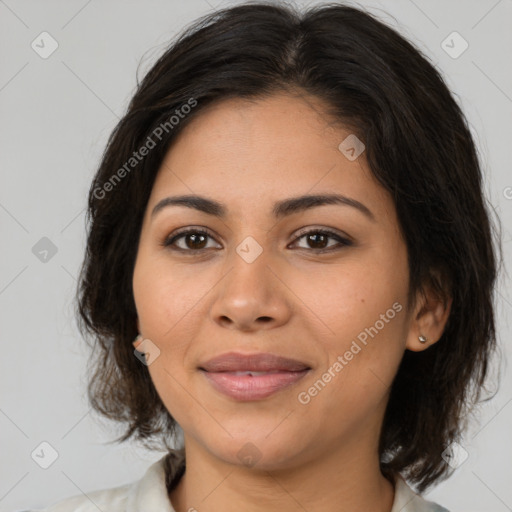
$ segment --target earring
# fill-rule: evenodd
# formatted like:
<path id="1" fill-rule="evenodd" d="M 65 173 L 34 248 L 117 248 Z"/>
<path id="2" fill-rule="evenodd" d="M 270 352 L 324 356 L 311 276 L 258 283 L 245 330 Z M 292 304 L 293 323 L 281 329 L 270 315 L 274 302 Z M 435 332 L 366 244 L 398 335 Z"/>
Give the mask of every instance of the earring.
<path id="1" fill-rule="evenodd" d="M 418 340 L 419 338 L 420 343 L 424 344 L 425 343 L 429 340 L 423 335 L 419 335 Z"/>

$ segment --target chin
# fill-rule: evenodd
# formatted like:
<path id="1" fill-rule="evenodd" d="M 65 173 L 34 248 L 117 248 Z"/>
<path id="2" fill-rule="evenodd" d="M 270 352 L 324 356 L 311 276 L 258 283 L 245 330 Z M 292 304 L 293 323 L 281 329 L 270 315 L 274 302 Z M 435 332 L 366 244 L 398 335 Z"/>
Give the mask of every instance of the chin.
<path id="1" fill-rule="evenodd" d="M 295 443 L 302 438 L 298 434 L 293 436 L 286 432 L 274 432 L 266 437 L 271 430 L 258 430 L 256 425 L 239 434 L 232 434 L 233 438 L 226 435 L 220 444 L 218 438 L 211 439 L 212 443 L 206 443 L 213 455 L 229 464 L 247 468 L 256 471 L 260 470 L 265 471 L 280 470 L 294 467 L 299 463 L 304 451 L 304 447 L 289 443 L 291 439 Z M 258 435 L 251 435 L 250 430 L 256 430 Z"/>

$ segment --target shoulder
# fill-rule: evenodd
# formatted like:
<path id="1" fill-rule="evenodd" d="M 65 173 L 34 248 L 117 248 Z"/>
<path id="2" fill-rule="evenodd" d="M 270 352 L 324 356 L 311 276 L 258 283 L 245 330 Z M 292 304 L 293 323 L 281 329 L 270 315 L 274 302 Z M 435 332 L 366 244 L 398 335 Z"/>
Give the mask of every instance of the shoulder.
<path id="1" fill-rule="evenodd" d="M 125 512 L 127 509 L 127 501 L 130 491 L 135 484 L 128 484 L 123 486 L 89 492 L 69 497 L 52 504 L 44 509 L 33 509 L 28 512 L 98 512 L 98 509 L 103 510 L 108 510 L 111 512 Z"/>
<path id="2" fill-rule="evenodd" d="M 413 491 L 413 490 L 399 474 L 395 479 L 395 498 L 391 512 L 449 512 L 447 509 L 431 501 L 425 499 Z"/>
<path id="3" fill-rule="evenodd" d="M 174 512 L 168 497 L 165 470 L 165 463 L 166 455 L 149 467 L 141 479 L 131 483 L 116 487 L 89 492 L 63 499 L 43 509 L 34 509 L 25 512 L 97 512 L 103 510 L 110 512 L 139 512 L 144 509 L 149 510 L 158 510 L 162 512 Z"/>

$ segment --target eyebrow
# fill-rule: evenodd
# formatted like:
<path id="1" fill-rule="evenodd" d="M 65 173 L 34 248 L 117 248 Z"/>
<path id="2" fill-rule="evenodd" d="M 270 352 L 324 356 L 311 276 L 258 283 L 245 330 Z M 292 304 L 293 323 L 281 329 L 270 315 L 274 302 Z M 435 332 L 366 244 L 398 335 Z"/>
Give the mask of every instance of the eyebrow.
<path id="1" fill-rule="evenodd" d="M 337 194 L 319 194 L 315 195 L 306 195 L 294 197 L 279 201 L 274 204 L 272 212 L 274 217 L 278 219 L 316 207 L 326 205 L 337 205 L 353 207 L 365 215 L 370 221 L 376 222 L 375 216 L 367 206 L 360 202 L 352 198 Z M 158 212 L 167 207 L 172 206 L 181 206 L 197 210 L 202 212 L 222 219 L 226 217 L 228 210 L 224 205 L 214 200 L 205 197 L 194 195 L 185 195 L 181 196 L 173 196 L 167 197 L 158 202 L 152 210 L 151 217 L 154 217 Z"/>

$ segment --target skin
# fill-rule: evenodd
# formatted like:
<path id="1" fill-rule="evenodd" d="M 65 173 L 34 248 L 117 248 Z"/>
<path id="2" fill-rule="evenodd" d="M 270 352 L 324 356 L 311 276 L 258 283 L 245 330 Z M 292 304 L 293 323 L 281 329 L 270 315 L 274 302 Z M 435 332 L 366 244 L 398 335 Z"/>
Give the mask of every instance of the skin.
<path id="1" fill-rule="evenodd" d="M 371 175 L 363 154 L 351 162 L 337 147 L 352 132 L 327 122 L 319 99 L 283 93 L 253 101 L 230 98 L 200 113 L 177 138 L 159 170 L 144 217 L 133 280 L 139 332 L 161 352 L 147 367 L 160 398 L 184 431 L 187 470 L 169 498 L 177 512 L 197 511 L 369 511 L 390 512 L 394 497 L 394 486 L 379 472 L 378 441 L 390 387 L 405 350 L 423 351 L 440 338 L 451 307 L 443 304 L 427 289 L 412 310 L 407 303 L 409 277 L 406 246 L 400 231 L 393 200 Z M 246 353 L 269 352 L 305 362 L 313 369 L 299 383 L 258 401 L 237 401 L 215 391 L 197 367 L 212 357 L 231 351 Z M 307 404 L 299 403 L 298 394 L 309 389 L 366 328 L 372 326 L 397 302 L 403 307 Z M 276 220 L 272 215 L 273 203 L 290 197 L 321 193 L 339 193 L 362 202 L 375 216 L 374 220 L 348 205 L 322 205 Z M 152 217 L 153 206 L 170 195 L 197 194 L 225 204 L 228 213 L 224 220 L 184 206 L 167 206 Z M 206 228 L 212 235 L 204 241 L 181 239 L 174 242 L 181 252 L 160 243 L 183 227 Z M 342 245 L 334 238 L 321 239 L 319 246 L 298 234 L 300 228 L 327 229 L 352 240 L 353 245 Z M 249 264 L 235 250 L 250 235 L 264 251 Z M 249 442 L 260 458 L 253 467 L 245 466 L 237 454 Z M 428 337 L 428 344 L 419 343 L 420 333 Z M 319 247 L 336 248 L 320 254 Z"/>

